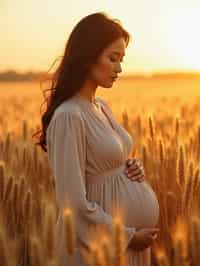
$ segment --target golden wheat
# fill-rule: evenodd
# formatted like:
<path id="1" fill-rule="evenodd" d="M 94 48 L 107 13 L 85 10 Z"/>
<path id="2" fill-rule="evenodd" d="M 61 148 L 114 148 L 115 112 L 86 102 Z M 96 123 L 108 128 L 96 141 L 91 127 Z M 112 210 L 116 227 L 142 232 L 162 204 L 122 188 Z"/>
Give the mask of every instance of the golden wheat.
<path id="1" fill-rule="evenodd" d="M 200 178 L 199 174 L 200 164 L 200 134 L 199 115 L 200 111 L 198 93 L 192 98 L 191 91 L 187 92 L 185 83 L 181 83 L 180 92 L 184 90 L 184 94 L 175 98 L 164 95 L 159 98 L 149 89 L 150 83 L 152 88 L 158 85 L 157 81 L 150 80 L 135 84 L 140 85 L 136 102 L 132 82 L 126 82 L 113 93 L 106 91 L 105 96 L 118 120 L 129 132 L 133 139 L 133 148 L 132 155 L 141 158 L 145 168 L 146 178 L 151 184 L 158 198 L 161 213 L 158 226 L 161 230 L 152 248 L 153 254 L 159 253 L 152 260 L 152 265 L 167 266 L 198 266 L 200 259 Z M 0 248 L 0 260 L 3 265 L 39 266 L 44 265 L 58 266 L 55 257 L 55 223 L 58 211 L 58 207 L 55 200 L 55 181 L 49 168 L 47 157 L 41 150 L 32 143 L 31 135 L 35 132 L 40 122 L 39 106 L 43 99 L 40 91 L 35 88 L 36 84 L 21 84 L 17 90 L 10 88 L 7 96 L 1 92 L 0 117 Z M 104 266 L 117 265 L 126 265 L 126 257 L 123 250 L 123 231 L 120 223 L 113 225 L 114 238 L 109 241 L 105 236 L 99 241 L 91 246 L 91 266 L 98 265 Z M 76 230 L 72 215 L 68 215 L 65 221 L 65 232 L 66 248 L 72 255 L 76 248 Z M 166 92 L 174 85 L 168 81 L 159 81 L 159 87 L 167 88 Z M 185 227 L 174 228 L 179 216 L 185 224 Z M 124 89 L 127 93 L 127 104 L 125 109 L 123 103 Z M 23 98 L 25 103 L 26 113 L 23 112 Z M 27 90 L 27 86 L 31 86 L 31 92 Z M 161 95 L 162 89 L 156 92 Z M 175 242 L 174 238 L 178 233 L 178 237 Z M 159 251 L 162 246 L 164 251 Z"/>
<path id="2" fill-rule="evenodd" d="M 113 226 L 114 244 L 114 265 L 119 266 L 125 266 L 126 264 L 126 260 L 123 247 L 125 239 L 124 238 L 124 233 L 123 229 L 122 222 L 119 215 L 117 217 L 116 215 Z"/>
<path id="3" fill-rule="evenodd" d="M 69 254 L 73 254 L 75 252 L 76 246 L 75 232 L 74 225 L 73 217 L 72 213 L 70 209 L 65 209 L 63 216 L 64 214 L 65 231 L 65 237 L 66 249 Z"/>
<path id="4" fill-rule="evenodd" d="M 185 183 L 185 159 L 184 152 L 182 144 L 179 149 L 178 159 L 177 164 L 177 173 L 178 181 L 182 188 L 184 187 Z"/>

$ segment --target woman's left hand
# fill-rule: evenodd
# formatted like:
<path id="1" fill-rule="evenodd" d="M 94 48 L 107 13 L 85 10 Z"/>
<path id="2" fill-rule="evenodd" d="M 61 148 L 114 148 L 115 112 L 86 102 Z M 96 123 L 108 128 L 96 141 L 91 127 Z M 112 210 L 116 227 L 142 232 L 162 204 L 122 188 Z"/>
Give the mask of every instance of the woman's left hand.
<path id="1" fill-rule="evenodd" d="M 135 158 L 130 158 L 126 160 L 126 165 L 125 174 L 131 181 L 135 181 L 142 182 L 145 180 L 145 174 L 144 169 L 140 161 L 141 160 L 139 160 Z"/>

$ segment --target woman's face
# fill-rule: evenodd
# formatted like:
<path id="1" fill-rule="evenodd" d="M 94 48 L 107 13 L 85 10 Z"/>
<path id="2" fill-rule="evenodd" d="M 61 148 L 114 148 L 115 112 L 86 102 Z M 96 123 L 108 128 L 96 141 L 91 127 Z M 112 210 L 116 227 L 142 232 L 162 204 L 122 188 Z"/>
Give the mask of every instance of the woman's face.
<path id="1" fill-rule="evenodd" d="M 113 83 L 116 79 L 118 75 L 118 73 L 122 72 L 121 65 L 122 59 L 125 55 L 126 43 L 124 39 L 125 38 L 119 38 L 110 45 L 105 49 L 104 50 L 97 61 L 92 67 L 90 70 L 90 79 L 91 79 L 95 82 L 97 86 L 105 87 L 107 88 L 112 87 Z"/>

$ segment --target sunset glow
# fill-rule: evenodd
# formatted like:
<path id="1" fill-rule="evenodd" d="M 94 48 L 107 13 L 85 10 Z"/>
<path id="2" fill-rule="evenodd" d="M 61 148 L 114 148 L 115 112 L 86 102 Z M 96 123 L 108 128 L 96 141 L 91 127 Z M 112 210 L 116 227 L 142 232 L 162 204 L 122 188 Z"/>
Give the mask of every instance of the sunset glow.
<path id="1" fill-rule="evenodd" d="M 200 13 L 196 10 L 184 9 L 186 10 L 181 10 L 176 12 L 169 23 L 169 38 L 170 48 L 175 51 L 176 55 L 176 60 L 180 60 L 184 68 L 190 68 L 195 70 L 200 70 L 200 35 L 198 34 L 198 30 L 200 23 Z"/>
<path id="2" fill-rule="evenodd" d="M 38 70 L 47 70 L 55 59 L 63 54 L 67 39 L 72 29 L 79 20 L 90 13 L 99 12 L 105 12 L 111 17 L 119 19 L 124 27 L 129 31 L 132 37 L 131 41 L 128 47 L 122 68 L 124 72 L 147 72 L 173 70 L 177 70 L 200 71 L 200 55 L 199 51 L 200 43 L 200 37 L 198 33 L 198 28 L 200 24 L 200 2 L 193 0 L 189 2 L 176 0 L 172 1 L 157 0 L 148 2 L 144 0 L 135 3 L 129 0 L 123 1 L 85 1 L 77 0 L 69 2 L 65 0 L 45 0 L 41 1 L 37 0 L 4 0 L 0 2 L 0 22 L 2 26 L 1 31 L 0 55 L 1 59 L 0 64 L 0 71 L 7 69 L 15 69 L 19 71 Z"/>

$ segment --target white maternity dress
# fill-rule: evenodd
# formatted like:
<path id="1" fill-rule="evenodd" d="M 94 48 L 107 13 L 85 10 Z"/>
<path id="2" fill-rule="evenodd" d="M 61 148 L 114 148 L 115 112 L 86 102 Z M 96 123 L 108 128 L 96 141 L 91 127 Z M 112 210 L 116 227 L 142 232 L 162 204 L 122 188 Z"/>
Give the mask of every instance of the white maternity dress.
<path id="1" fill-rule="evenodd" d="M 156 226 L 159 218 L 159 207 L 156 195 L 147 181 L 141 182 L 134 182 L 128 179 L 124 173 L 125 165 L 125 160 L 130 157 L 133 146 L 133 141 L 130 135 L 118 122 L 115 118 L 108 104 L 102 98 L 98 97 L 95 100 L 99 107 L 98 111 L 89 100 L 79 96 L 74 96 L 57 107 L 47 129 L 47 147 L 49 163 L 55 178 L 56 190 L 56 198 L 59 209 L 59 214 L 56 226 L 56 252 L 59 263 L 59 266 L 65 266 L 69 264 L 72 256 L 66 252 L 65 243 L 63 221 L 63 209 L 70 207 L 73 211 L 78 247 L 73 256 L 76 266 L 88 266 L 84 251 L 88 250 L 92 239 L 90 234 L 96 225 L 101 227 L 108 232 L 112 232 L 113 216 L 116 210 L 120 210 L 123 218 L 125 239 L 123 248 L 126 252 L 127 266 L 151 266 L 151 249 L 150 247 L 140 252 L 135 252 L 127 247 L 136 229 Z M 97 240 L 102 236 L 96 234 Z"/>

